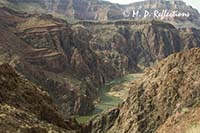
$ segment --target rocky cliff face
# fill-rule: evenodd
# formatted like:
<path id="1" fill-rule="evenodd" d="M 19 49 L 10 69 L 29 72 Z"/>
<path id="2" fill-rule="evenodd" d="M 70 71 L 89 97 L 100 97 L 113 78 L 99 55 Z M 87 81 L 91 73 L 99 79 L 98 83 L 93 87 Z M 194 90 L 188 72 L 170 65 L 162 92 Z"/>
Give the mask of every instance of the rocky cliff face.
<path id="1" fill-rule="evenodd" d="M 31 15 L 24 13 L 19 13 L 7 8 L 1 8 L 1 35 L 0 39 L 1 43 L 2 59 L 1 57 L 2 62 L 7 62 L 13 65 L 17 70 L 23 74 L 29 79 L 39 85 L 43 86 L 50 94 L 59 107 L 66 116 L 74 114 L 86 114 L 94 108 L 93 102 L 97 97 L 98 87 L 115 77 L 122 75 L 122 73 L 117 71 L 111 63 L 104 63 L 101 59 L 90 47 L 89 42 L 92 36 L 90 32 L 83 28 L 73 28 L 63 20 L 54 18 L 50 15 Z M 86 109 L 84 105 L 88 105 Z"/>
<path id="2" fill-rule="evenodd" d="M 102 116 L 92 120 L 85 128 L 85 132 L 109 131 L 110 132 L 154 132 L 155 130 L 162 131 L 165 126 L 159 127 L 164 123 L 169 121 L 170 117 L 172 118 L 177 109 L 184 107 L 189 108 L 194 107 L 198 104 L 199 49 L 193 49 L 190 51 L 169 56 L 171 54 L 195 47 L 199 47 L 200 41 L 200 30 L 188 28 L 177 29 L 170 24 L 157 21 L 133 21 L 101 22 L 94 23 L 85 21 L 71 25 L 65 21 L 48 15 L 44 15 L 21 13 L 8 8 L 0 8 L 0 63 L 8 63 L 27 78 L 43 88 L 43 90 L 47 91 L 66 118 L 75 114 L 84 115 L 91 111 L 94 107 L 93 103 L 98 97 L 98 88 L 113 78 L 118 77 L 129 72 L 137 72 L 168 56 L 170 57 L 146 72 L 146 76 L 136 83 L 134 83 L 128 99 L 119 108 L 109 111 Z M 74 129 L 67 127 L 63 126 L 63 121 L 56 115 L 52 117 L 44 116 L 44 120 L 66 129 Z M 3 113 L 11 107 L 11 114 L 5 114 L 13 117 L 13 112 L 18 106 L 10 105 L 6 103 L 10 106 L 2 106 Z M 41 110 L 33 105 L 33 110 L 37 110 L 40 112 L 30 112 L 36 115 L 40 115 Z M 27 106 L 27 110 L 31 110 L 29 105 L 18 103 Z M 33 118 L 30 114 L 27 119 L 31 120 Z M 49 108 L 45 113 L 49 114 L 48 110 L 55 111 Z M 73 122 L 70 119 L 67 123 Z M 21 114 L 25 111 L 21 109 Z M 30 130 L 36 130 L 35 128 Z"/>
<path id="3" fill-rule="evenodd" d="M 60 109 L 64 112 L 66 117 L 70 114 L 77 114 L 80 112 L 84 114 L 90 111 L 93 107 L 92 100 L 88 96 L 84 96 L 80 91 L 80 85 L 79 85 L 81 81 L 77 80 L 73 81 L 75 78 L 68 76 L 62 76 L 65 75 L 71 75 L 69 74 L 62 74 L 69 66 L 68 62 L 68 57 L 63 51 L 59 51 L 52 48 L 53 43 L 48 41 L 44 38 L 38 35 L 36 39 L 31 40 L 39 42 L 34 44 L 38 46 L 31 46 L 32 42 L 28 44 L 13 33 L 13 30 L 9 30 L 8 26 L 10 26 L 7 21 L 12 22 L 18 19 L 22 24 L 24 20 L 26 22 L 27 18 L 16 16 L 18 18 L 10 21 L 4 16 L 4 12 L 8 13 L 12 17 L 16 15 L 6 10 L 2 10 L 1 14 L 4 24 L 2 24 L 1 35 L 1 49 L 4 56 L 3 62 L 7 61 L 13 65 L 20 72 L 26 76 L 26 77 L 39 85 L 43 86 L 50 94 L 53 98 L 56 103 L 58 103 Z M 82 100 L 85 104 L 89 104 L 88 108 L 83 110 L 79 106 L 75 106 L 75 104 L 80 102 L 80 99 L 86 99 Z M 34 23 L 34 20 L 30 20 L 27 26 L 30 26 L 30 21 Z M 14 28 L 17 24 L 11 24 Z M 41 37 L 41 41 L 38 41 L 39 36 Z M 45 48 L 45 43 L 48 48 Z M 42 23 L 46 24 L 44 20 Z M 23 28 L 27 27 L 24 25 Z M 48 26 L 48 21 L 47 24 Z"/>
<path id="4" fill-rule="evenodd" d="M 113 62 L 123 73 L 123 70 L 128 71 L 126 70 L 135 72 L 143 69 L 148 66 L 152 65 L 153 63 L 162 59 L 173 53 L 177 52 L 194 47 L 200 47 L 200 41 L 199 33 L 200 35 L 200 30 L 193 29 L 187 28 L 189 29 L 177 29 L 170 24 L 157 21 L 134 21 L 130 22 L 124 21 L 117 22 L 99 23 L 87 22 L 83 22 L 77 23 L 85 26 L 89 30 L 93 32 L 93 37 L 91 43 L 92 48 L 97 54 L 101 56 L 104 61 Z"/>
<path id="5" fill-rule="evenodd" d="M 1 58 L 2 62 L 7 62 L 13 65 L 17 70 L 23 74 L 29 79 L 39 85 L 43 86 L 50 94 L 59 107 L 66 116 L 74 114 L 86 114 L 94 108 L 93 101 L 97 98 L 98 90 L 97 88 L 115 77 L 119 77 L 128 72 L 137 72 L 143 70 L 145 66 L 149 66 L 158 60 L 162 59 L 170 54 L 194 47 L 199 47 L 199 30 L 193 29 L 182 29 L 179 31 L 169 24 L 156 21 L 148 21 L 130 22 L 124 21 L 103 23 L 83 22 L 71 25 L 60 19 L 55 18 L 50 15 L 32 15 L 25 13 L 20 13 L 7 8 L 1 8 L 1 15 L 0 13 L 1 23 Z M 87 104 L 87 108 L 83 107 Z"/>
<path id="6" fill-rule="evenodd" d="M 79 125 L 71 120 L 67 120 L 72 123 L 65 122 L 61 114 L 57 109 L 49 95 L 45 91 L 41 91 L 41 88 L 39 88 L 35 85 L 29 81 L 21 77 L 7 64 L 2 64 L 4 65 L 0 65 L 0 112 L 0 131 L 3 132 L 46 132 L 50 131 L 57 132 L 75 132 L 75 130 L 80 131 L 81 129 Z"/>
<path id="7" fill-rule="evenodd" d="M 176 26 L 179 27 L 198 27 L 199 25 L 200 19 L 200 15 L 197 10 L 188 5 L 187 6 L 185 2 L 176 0 L 169 1 L 165 0 L 148 0 L 134 3 L 127 5 L 123 5 L 115 4 L 99 0 L 92 1 L 90 0 L 58 0 L 60 1 L 54 0 L 45 0 L 41 1 L 31 1 L 32 2 L 40 4 L 43 8 L 47 9 L 49 13 L 56 13 L 80 20 L 101 20 L 99 21 L 116 20 L 125 19 L 129 18 L 135 20 L 141 20 L 145 18 L 141 17 L 132 17 L 133 15 L 133 10 L 135 11 L 139 11 L 140 15 L 144 16 L 143 15 L 145 10 L 149 11 L 151 15 L 152 16 L 144 19 L 148 19 L 152 20 L 153 19 L 157 19 L 164 20 L 170 22 Z M 173 11 L 177 11 L 182 14 L 182 13 L 186 14 L 189 13 L 189 17 L 166 17 L 162 16 L 154 17 L 154 10 L 158 10 L 161 14 L 163 10 Z M 15 0 L 16 1 L 11 1 L 9 2 L 19 3 L 17 4 L 23 3 L 27 3 L 27 1 Z M 126 10 L 126 17 L 123 15 Z M 30 0 L 29 3 L 30 4 Z"/>
<path id="8" fill-rule="evenodd" d="M 120 133 L 130 133 L 148 133 L 157 131 L 160 132 L 165 132 L 176 131 L 173 129 L 178 129 L 178 125 L 185 123 L 180 119 L 184 119 L 188 118 L 188 122 L 183 129 L 179 127 L 181 133 L 185 131 L 192 126 L 192 121 L 198 123 L 199 121 L 199 116 L 196 115 L 200 104 L 199 99 L 199 80 L 200 74 L 199 70 L 200 60 L 200 49 L 197 48 L 171 55 L 167 58 L 163 60 L 153 67 L 147 68 L 144 77 L 132 83 L 132 87 L 129 93 L 129 97 L 127 99 L 119 108 L 119 115 L 114 113 L 110 116 L 111 112 L 115 112 L 116 109 L 112 110 L 108 113 L 103 115 L 99 120 L 95 121 L 91 121 L 90 124 L 94 125 L 98 128 L 92 129 L 92 132 L 101 131 Z M 113 120 L 106 124 L 99 123 L 107 116 Z M 193 117 L 188 117 L 192 110 L 194 113 Z M 170 125 L 171 128 L 166 128 Z M 173 126 L 173 123 L 177 123 Z"/>

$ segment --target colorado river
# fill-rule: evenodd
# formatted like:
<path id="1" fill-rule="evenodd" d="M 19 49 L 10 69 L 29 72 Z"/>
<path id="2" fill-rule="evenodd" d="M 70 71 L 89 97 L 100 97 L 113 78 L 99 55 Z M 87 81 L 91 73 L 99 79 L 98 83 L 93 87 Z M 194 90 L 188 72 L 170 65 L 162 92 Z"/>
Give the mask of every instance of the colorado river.
<path id="1" fill-rule="evenodd" d="M 135 79 L 134 75 L 132 74 L 125 76 L 121 78 L 118 78 L 103 86 L 100 90 L 100 99 L 101 99 L 99 103 L 97 105 L 96 103 L 95 109 L 90 115 L 84 116 L 77 116 L 76 119 L 79 123 L 84 123 L 86 122 L 91 118 L 104 111 L 109 109 L 110 108 L 117 107 L 117 105 L 121 103 L 123 100 L 117 97 L 109 95 L 108 93 L 110 90 L 114 85 L 118 85 L 123 83 L 128 82 Z"/>

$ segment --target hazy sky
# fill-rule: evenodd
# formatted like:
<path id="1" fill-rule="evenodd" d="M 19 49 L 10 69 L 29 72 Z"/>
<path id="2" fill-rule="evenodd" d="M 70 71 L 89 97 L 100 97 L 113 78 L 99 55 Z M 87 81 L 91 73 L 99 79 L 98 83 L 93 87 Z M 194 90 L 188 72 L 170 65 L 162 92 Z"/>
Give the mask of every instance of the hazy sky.
<path id="1" fill-rule="evenodd" d="M 200 12 L 200 0 L 184 0 L 182 1 L 186 2 L 187 5 L 193 5 L 191 6 L 199 10 Z M 106 0 L 112 2 L 113 3 L 126 4 L 127 4 L 139 1 L 144 1 L 142 0 Z"/>

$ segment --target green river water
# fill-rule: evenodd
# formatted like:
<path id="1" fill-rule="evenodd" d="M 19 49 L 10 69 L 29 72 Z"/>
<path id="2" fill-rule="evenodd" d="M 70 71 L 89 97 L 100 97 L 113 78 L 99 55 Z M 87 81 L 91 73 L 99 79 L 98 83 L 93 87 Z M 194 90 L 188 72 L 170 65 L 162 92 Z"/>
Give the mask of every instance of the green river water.
<path id="1" fill-rule="evenodd" d="M 127 82 L 128 82 L 135 79 L 133 75 L 131 74 L 126 76 L 125 76 L 121 78 L 118 78 L 105 85 L 101 88 L 99 94 L 100 92 L 100 97 L 101 101 L 97 104 L 96 103 L 95 109 L 92 113 L 86 116 L 76 116 L 76 120 L 80 123 L 84 123 L 86 122 L 90 119 L 103 111 L 108 110 L 110 108 L 117 107 L 117 105 L 121 103 L 123 100 L 119 98 L 112 96 L 108 95 L 108 93 L 112 87 L 112 86 Z"/>

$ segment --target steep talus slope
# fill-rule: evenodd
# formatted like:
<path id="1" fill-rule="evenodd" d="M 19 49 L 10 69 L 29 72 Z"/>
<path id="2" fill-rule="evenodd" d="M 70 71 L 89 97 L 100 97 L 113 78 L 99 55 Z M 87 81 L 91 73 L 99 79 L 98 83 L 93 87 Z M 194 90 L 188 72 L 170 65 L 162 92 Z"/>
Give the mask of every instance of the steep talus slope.
<path id="1" fill-rule="evenodd" d="M 168 126 L 172 127 L 169 132 L 174 130 L 172 129 L 180 129 L 180 132 L 184 132 L 191 127 L 193 122 L 199 123 L 198 109 L 200 105 L 200 79 L 199 81 L 200 73 L 200 48 L 196 48 L 186 51 L 171 55 L 157 64 L 153 67 L 146 69 L 145 74 L 142 78 L 132 83 L 128 98 L 119 108 L 119 116 L 115 113 L 110 113 L 117 109 L 115 109 L 110 111 L 97 119 L 90 122 L 89 127 L 97 127 L 95 128 L 91 128 L 91 132 L 101 131 L 115 133 L 123 133 L 127 132 L 132 133 L 147 133 L 154 132 L 158 129 L 159 132 L 168 132 Z M 106 123 L 100 123 L 107 117 L 113 119 L 107 119 Z M 181 119 L 186 120 L 186 118 L 188 123 L 184 123 Z M 185 126 L 184 128 L 180 128 L 179 124 Z M 173 123 L 176 125 L 173 128 Z"/>
<path id="2" fill-rule="evenodd" d="M 194 133 L 199 132 L 200 120 L 199 114 L 200 112 L 200 108 L 198 107 L 192 109 L 184 108 L 183 108 L 176 113 L 169 117 L 165 123 L 159 127 L 156 131 L 158 133 L 164 133 L 162 132 L 169 133 L 184 133 L 182 132 L 190 133 Z"/>
<path id="3" fill-rule="evenodd" d="M 72 130 L 80 131 L 79 124 L 73 123 L 71 119 L 69 123 L 65 122 L 61 114 L 57 109 L 52 100 L 49 96 L 45 91 L 41 91 L 41 88 L 39 88 L 34 84 L 27 80 L 21 77 L 7 64 L 2 64 L 4 65 L 0 65 L 0 132 L 38 132 L 46 132 L 50 131 L 57 132 L 73 132 Z"/>
<path id="4" fill-rule="evenodd" d="M 199 105 L 199 80 L 200 74 L 199 70 L 200 60 L 200 49 L 192 49 L 192 50 L 172 55 L 162 61 L 157 65 L 146 72 L 146 76 L 141 80 L 134 84 L 132 89 L 126 102 L 122 105 L 118 119 L 116 123 L 109 131 L 115 131 L 136 132 L 151 132 L 155 131 L 158 127 L 166 121 L 168 117 L 174 114 L 178 110 L 185 108 L 192 108 Z"/>

